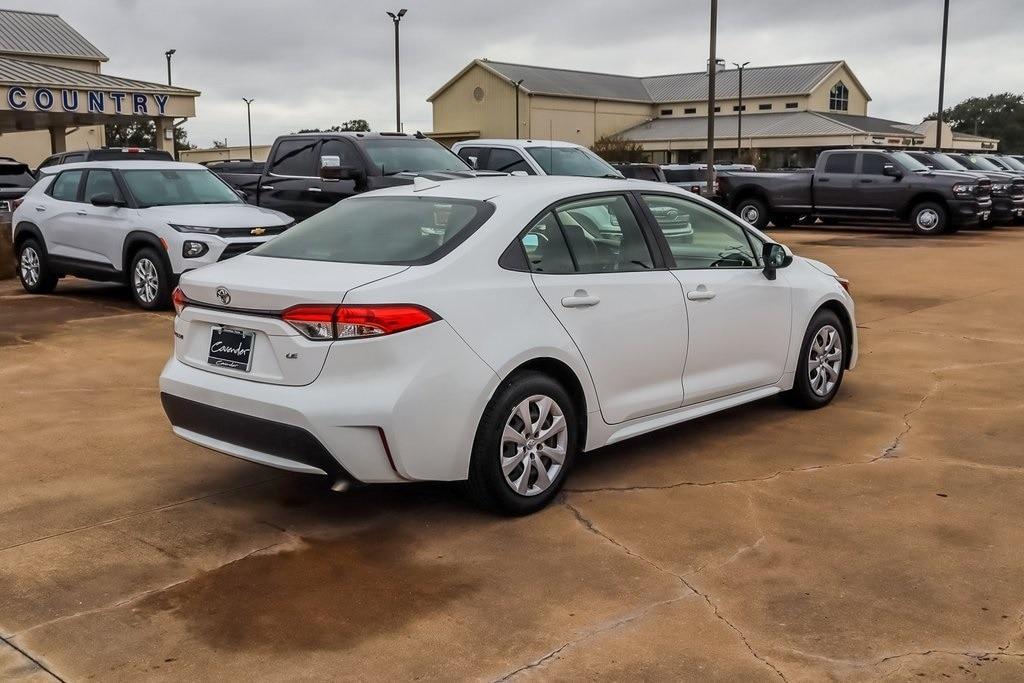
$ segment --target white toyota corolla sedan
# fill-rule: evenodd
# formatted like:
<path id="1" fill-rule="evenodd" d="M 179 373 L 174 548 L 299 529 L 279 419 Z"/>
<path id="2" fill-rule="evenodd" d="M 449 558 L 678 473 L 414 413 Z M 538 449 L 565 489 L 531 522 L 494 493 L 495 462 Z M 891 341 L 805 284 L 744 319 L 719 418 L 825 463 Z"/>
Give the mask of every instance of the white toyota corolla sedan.
<path id="1" fill-rule="evenodd" d="M 815 408 L 829 404 L 858 355 L 854 305 L 845 281 L 821 262 L 802 258 L 708 201 L 667 185 L 633 180 L 510 176 L 412 184 L 344 200 L 249 253 L 184 275 L 175 294 L 175 351 L 160 377 L 162 403 L 177 436 L 219 452 L 282 469 L 328 476 L 339 490 L 354 482 L 465 480 L 475 497 L 508 514 L 538 511 L 555 497 L 579 453 L 754 400 L 785 392 L 798 407 Z"/>

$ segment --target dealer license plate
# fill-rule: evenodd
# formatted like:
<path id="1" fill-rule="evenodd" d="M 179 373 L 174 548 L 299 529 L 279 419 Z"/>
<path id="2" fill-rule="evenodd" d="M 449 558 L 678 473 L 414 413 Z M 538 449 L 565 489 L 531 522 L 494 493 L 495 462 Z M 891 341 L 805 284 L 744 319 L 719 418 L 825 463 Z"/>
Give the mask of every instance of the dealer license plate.
<path id="1" fill-rule="evenodd" d="M 248 372 L 251 368 L 254 337 L 254 332 L 225 327 L 212 327 L 208 361 L 211 365 Z"/>

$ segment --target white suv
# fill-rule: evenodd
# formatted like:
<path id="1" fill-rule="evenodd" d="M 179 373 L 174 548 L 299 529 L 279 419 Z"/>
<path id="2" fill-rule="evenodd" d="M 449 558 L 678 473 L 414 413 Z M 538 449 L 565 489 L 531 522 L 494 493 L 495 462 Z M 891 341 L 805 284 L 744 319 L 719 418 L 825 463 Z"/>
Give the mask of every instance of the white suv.
<path id="1" fill-rule="evenodd" d="M 623 178 L 622 174 L 586 147 L 570 142 L 544 140 L 482 139 L 456 143 L 451 150 L 475 169 L 511 173 L 516 172 L 528 175 L 538 175 Z"/>
<path id="2" fill-rule="evenodd" d="M 181 273 L 243 253 L 287 229 L 294 221 L 283 213 L 244 204 L 234 190 L 206 168 L 197 164 L 155 161 L 117 161 L 68 164 L 41 178 L 25 196 L 12 218 L 12 238 L 18 258 L 18 274 L 25 290 L 31 293 L 51 293 L 61 276 L 70 275 L 105 281 L 129 282 L 135 301 L 146 310 L 170 306 L 170 294 Z"/>

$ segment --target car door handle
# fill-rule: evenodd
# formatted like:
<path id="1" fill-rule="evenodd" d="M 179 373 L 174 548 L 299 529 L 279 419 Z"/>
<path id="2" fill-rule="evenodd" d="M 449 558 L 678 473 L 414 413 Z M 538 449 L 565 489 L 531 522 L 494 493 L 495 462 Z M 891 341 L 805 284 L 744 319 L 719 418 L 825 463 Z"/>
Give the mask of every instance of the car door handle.
<path id="1" fill-rule="evenodd" d="M 77 212 L 76 210 L 76 214 L 80 216 L 84 216 L 87 215 L 87 212 L 83 210 L 78 210 Z"/>
<path id="2" fill-rule="evenodd" d="M 820 178 L 816 180 L 819 183 L 825 183 L 830 182 L 830 178 Z"/>
<path id="3" fill-rule="evenodd" d="M 46 210 L 46 207 L 42 206 L 36 206 L 35 209 L 38 212 L 42 212 Z"/>
<path id="4" fill-rule="evenodd" d="M 259 189 L 263 190 L 267 190 L 272 191 L 276 189 L 272 186 L 263 186 Z"/>
<path id="5" fill-rule="evenodd" d="M 716 296 L 715 292 L 708 290 L 702 285 L 698 289 L 690 291 L 686 295 L 687 299 L 694 301 L 712 300 Z"/>
<path id="6" fill-rule="evenodd" d="M 872 183 L 875 182 L 871 179 L 863 178 L 859 180 L 861 181 L 859 182 L 866 184 Z"/>
<path id="7" fill-rule="evenodd" d="M 561 298 L 561 305 L 566 308 L 583 308 L 597 305 L 600 301 L 599 297 L 589 295 L 585 290 L 577 289 L 572 296 Z"/>
<path id="8" fill-rule="evenodd" d="M 306 189 L 308 190 L 306 191 L 313 192 L 318 192 L 318 193 L 323 191 L 322 188 L 316 187 L 310 187 Z"/>

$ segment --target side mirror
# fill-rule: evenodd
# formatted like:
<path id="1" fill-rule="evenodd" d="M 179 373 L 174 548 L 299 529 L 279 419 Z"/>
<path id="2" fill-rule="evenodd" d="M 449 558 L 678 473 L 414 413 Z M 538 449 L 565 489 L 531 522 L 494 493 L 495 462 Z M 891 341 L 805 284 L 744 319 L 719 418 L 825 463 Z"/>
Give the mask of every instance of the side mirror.
<path id="1" fill-rule="evenodd" d="M 767 279 L 772 280 L 776 279 L 776 270 L 787 267 L 793 262 L 793 256 L 791 251 L 783 245 L 776 243 L 765 243 L 762 252 L 762 258 L 764 265 L 764 273 Z"/>
<path id="2" fill-rule="evenodd" d="M 474 156 L 469 156 L 464 159 L 470 166 L 472 169 L 477 170 L 479 169 L 478 162 L 478 157 Z"/>
<path id="3" fill-rule="evenodd" d="M 883 167 L 883 175 L 899 179 L 903 177 L 902 171 L 898 169 L 892 164 L 884 164 Z"/>
<path id="4" fill-rule="evenodd" d="M 99 193 L 91 197 L 90 202 L 93 205 L 97 207 L 122 207 L 127 205 L 123 200 L 116 199 L 111 193 Z"/>
<path id="5" fill-rule="evenodd" d="M 241 189 L 233 188 L 234 191 L 237 196 L 244 201 L 247 200 L 247 196 L 245 192 Z"/>

